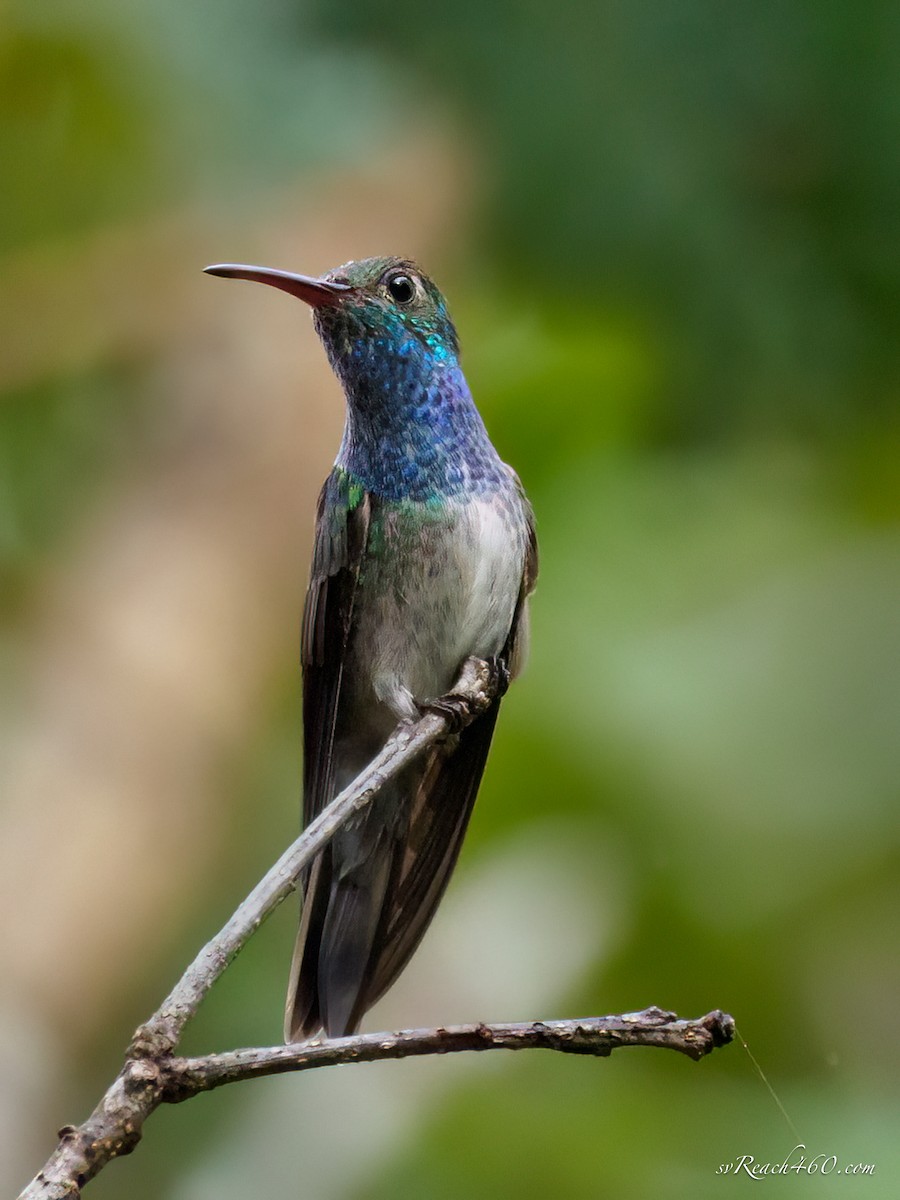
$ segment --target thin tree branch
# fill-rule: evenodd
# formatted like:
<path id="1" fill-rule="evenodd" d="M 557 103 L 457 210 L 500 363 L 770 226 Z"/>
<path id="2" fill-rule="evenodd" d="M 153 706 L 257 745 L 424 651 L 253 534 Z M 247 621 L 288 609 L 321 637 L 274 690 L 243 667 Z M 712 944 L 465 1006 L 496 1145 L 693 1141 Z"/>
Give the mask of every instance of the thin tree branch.
<path id="1" fill-rule="evenodd" d="M 364 1035 L 188 1058 L 169 1056 L 130 1059 L 85 1124 L 60 1130 L 60 1143 L 44 1169 L 20 1195 L 19 1200 L 78 1197 L 81 1187 L 114 1157 L 130 1153 L 140 1141 L 144 1121 L 161 1103 L 178 1103 L 205 1091 L 242 1080 L 328 1066 L 467 1051 L 543 1049 L 605 1058 L 621 1046 L 646 1046 L 674 1050 L 697 1061 L 734 1038 L 734 1018 L 718 1010 L 696 1020 L 681 1020 L 673 1013 L 653 1007 L 638 1013 L 574 1020 L 494 1025 L 482 1024 Z"/>
<path id="2" fill-rule="evenodd" d="M 163 1102 L 177 1103 L 201 1092 L 242 1080 L 337 1065 L 468 1051 L 542 1049 L 607 1058 L 614 1049 L 625 1046 L 650 1046 L 678 1051 L 696 1061 L 733 1039 L 734 1019 L 718 1010 L 696 1020 L 681 1020 L 673 1013 L 654 1007 L 635 1013 L 594 1018 L 511 1024 L 474 1024 L 442 1028 L 408 1030 L 394 1033 L 375 1033 L 275 1047 L 243 1049 L 227 1053 L 191 1058 L 170 1058 L 159 1064 L 163 1073 Z"/>
<path id="3" fill-rule="evenodd" d="M 246 1049 L 196 1059 L 172 1055 L 185 1026 L 213 984 L 260 925 L 295 888 L 300 873 L 353 814 L 365 808 L 385 784 L 436 741 L 472 722 L 496 697 L 501 681 L 487 663 L 469 659 L 452 693 L 414 722 L 399 725 L 374 761 L 307 828 L 250 893 L 220 932 L 204 947 L 151 1018 L 136 1033 L 122 1069 L 84 1124 L 59 1130 L 59 1143 L 45 1166 L 20 1195 L 19 1200 L 71 1200 L 111 1159 L 131 1152 L 139 1142 L 144 1122 L 160 1104 L 180 1102 L 200 1092 L 244 1079 L 339 1064 L 470 1050 L 543 1048 L 605 1057 L 621 1045 L 643 1045 L 674 1049 L 697 1060 L 733 1037 L 733 1018 L 717 1011 L 693 1022 L 655 1008 L 622 1016 L 514 1025 L 480 1025 L 364 1035 L 278 1047 Z"/>

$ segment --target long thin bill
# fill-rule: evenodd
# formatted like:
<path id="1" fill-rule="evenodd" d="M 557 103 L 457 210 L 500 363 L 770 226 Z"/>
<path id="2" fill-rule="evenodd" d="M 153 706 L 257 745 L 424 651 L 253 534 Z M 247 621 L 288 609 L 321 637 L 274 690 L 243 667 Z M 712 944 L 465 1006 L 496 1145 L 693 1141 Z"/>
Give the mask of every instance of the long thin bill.
<path id="1" fill-rule="evenodd" d="M 218 277 L 248 280 L 273 286 L 298 298 L 313 307 L 335 304 L 346 294 L 354 290 L 350 284 L 338 283 L 270 268 L 239 264 L 217 264 L 204 268 L 205 273 Z"/>

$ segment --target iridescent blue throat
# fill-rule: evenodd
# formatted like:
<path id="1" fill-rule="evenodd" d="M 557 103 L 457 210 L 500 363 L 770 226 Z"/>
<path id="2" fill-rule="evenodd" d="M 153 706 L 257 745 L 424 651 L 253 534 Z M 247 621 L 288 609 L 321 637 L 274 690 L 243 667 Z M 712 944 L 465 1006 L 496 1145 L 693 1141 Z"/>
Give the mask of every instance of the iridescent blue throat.
<path id="1" fill-rule="evenodd" d="M 442 339 L 411 331 L 399 323 L 394 328 L 382 327 L 374 337 L 370 328 L 353 337 L 334 337 L 321 330 L 334 369 L 343 384 L 347 403 L 347 419 L 337 462 L 368 490 L 388 500 L 439 501 L 459 496 L 491 493 L 508 482 L 507 473 L 490 442 L 455 353 Z"/>

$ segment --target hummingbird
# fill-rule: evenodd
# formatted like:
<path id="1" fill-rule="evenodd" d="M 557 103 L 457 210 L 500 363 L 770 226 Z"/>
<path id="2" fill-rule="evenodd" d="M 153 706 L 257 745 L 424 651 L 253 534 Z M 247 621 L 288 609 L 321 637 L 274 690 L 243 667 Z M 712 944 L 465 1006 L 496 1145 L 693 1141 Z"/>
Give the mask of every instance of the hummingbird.
<path id="1" fill-rule="evenodd" d="M 522 666 L 528 642 L 527 599 L 537 576 L 537 548 L 533 512 L 517 476 L 493 448 L 460 366 L 459 340 L 442 293 L 413 261 L 397 257 L 376 257 L 348 263 L 318 278 L 237 263 L 209 266 L 207 274 L 268 284 L 305 302 L 346 399 L 345 427 L 336 460 L 319 496 L 310 578 L 302 621 L 303 721 L 303 816 L 307 824 L 370 763 L 400 721 L 413 721 L 430 708 L 439 708 L 470 656 L 490 662 L 504 685 L 485 713 L 441 742 L 384 787 L 365 811 L 341 829 L 299 880 L 302 905 L 285 1013 L 285 1040 L 296 1043 L 321 1032 L 335 1038 L 355 1032 L 367 1010 L 388 990 L 413 955 L 441 899 L 458 856 L 485 765 L 503 691 Z"/>

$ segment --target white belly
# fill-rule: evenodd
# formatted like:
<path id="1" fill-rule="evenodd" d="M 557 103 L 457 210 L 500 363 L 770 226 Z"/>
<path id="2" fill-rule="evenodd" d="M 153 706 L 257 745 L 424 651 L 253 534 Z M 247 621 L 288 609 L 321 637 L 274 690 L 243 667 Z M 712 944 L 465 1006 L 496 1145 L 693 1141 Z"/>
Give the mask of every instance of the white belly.
<path id="1" fill-rule="evenodd" d="M 417 703 L 439 697 L 451 687 L 461 664 L 469 655 L 486 658 L 499 654 L 507 642 L 521 586 L 525 551 L 524 528 L 502 504 L 488 499 L 457 505 L 433 519 L 411 523 L 407 530 L 399 527 L 405 518 L 397 515 L 398 526 L 386 539 L 382 563 L 362 581 L 357 656 L 366 663 L 361 676 L 372 679 L 376 697 L 398 717 L 414 717 Z"/>

